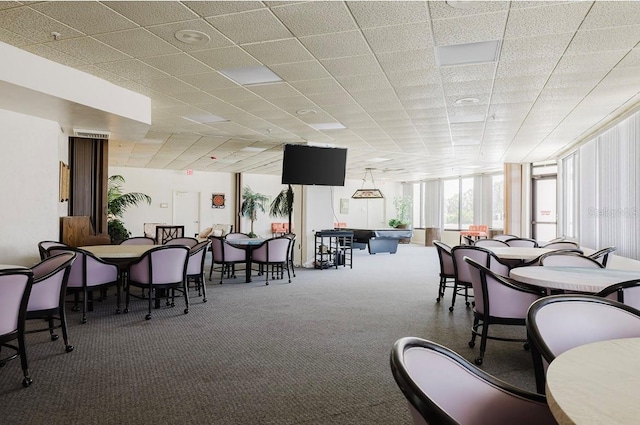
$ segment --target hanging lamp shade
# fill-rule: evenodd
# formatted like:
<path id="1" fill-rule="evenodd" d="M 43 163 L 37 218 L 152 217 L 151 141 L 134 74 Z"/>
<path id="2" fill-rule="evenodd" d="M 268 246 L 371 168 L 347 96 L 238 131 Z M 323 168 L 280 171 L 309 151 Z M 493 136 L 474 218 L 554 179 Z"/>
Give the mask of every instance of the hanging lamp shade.
<path id="1" fill-rule="evenodd" d="M 384 196 L 380 190 L 376 188 L 372 173 L 371 168 L 365 168 L 365 174 L 363 180 L 362 188 L 356 190 L 352 196 L 353 199 L 377 199 L 384 198 Z M 370 175 L 373 187 L 374 188 L 364 188 L 367 181 L 367 175 Z"/>

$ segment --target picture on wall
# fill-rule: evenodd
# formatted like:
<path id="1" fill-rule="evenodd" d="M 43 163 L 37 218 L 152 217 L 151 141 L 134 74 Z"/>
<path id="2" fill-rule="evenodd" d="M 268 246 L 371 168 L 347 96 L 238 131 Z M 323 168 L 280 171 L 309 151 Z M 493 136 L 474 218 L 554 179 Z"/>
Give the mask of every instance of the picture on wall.
<path id="1" fill-rule="evenodd" d="M 225 208 L 225 194 L 217 194 L 213 193 L 211 199 L 212 203 L 211 207 L 214 208 L 221 209 Z"/>

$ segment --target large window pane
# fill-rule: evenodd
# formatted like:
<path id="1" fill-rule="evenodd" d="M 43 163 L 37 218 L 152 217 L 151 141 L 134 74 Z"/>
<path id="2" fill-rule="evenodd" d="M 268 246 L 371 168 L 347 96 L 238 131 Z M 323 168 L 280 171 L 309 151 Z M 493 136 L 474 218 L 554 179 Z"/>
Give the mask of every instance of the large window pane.
<path id="1" fill-rule="evenodd" d="M 460 203 L 460 216 L 459 229 L 468 229 L 469 225 L 475 224 L 474 221 L 474 191 L 473 193 L 474 181 L 472 177 L 470 178 L 464 178 L 460 180 L 461 191 L 460 192 L 461 196 Z"/>
<path id="2" fill-rule="evenodd" d="M 491 227 L 495 229 L 504 229 L 504 175 L 493 175 L 492 178 L 492 216 Z"/>
<path id="3" fill-rule="evenodd" d="M 412 221 L 413 219 L 412 227 L 417 228 L 424 227 L 424 200 L 421 189 L 423 185 L 422 183 L 414 183 L 412 189 L 413 208 L 412 215 Z"/>
<path id="4" fill-rule="evenodd" d="M 443 183 L 444 205 L 444 229 L 459 229 L 460 195 L 460 188 L 459 179 L 453 180 L 444 180 Z"/>

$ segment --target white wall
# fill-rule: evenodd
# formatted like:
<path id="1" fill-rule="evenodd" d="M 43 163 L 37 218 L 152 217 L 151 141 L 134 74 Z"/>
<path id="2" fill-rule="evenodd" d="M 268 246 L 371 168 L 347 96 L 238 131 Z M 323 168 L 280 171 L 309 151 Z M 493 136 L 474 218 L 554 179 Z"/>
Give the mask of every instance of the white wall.
<path id="1" fill-rule="evenodd" d="M 0 126 L 2 133 L 0 140 L 0 173 L 0 193 L 2 197 L 2 215 L 0 222 L 0 263 L 30 266 L 39 260 L 37 245 L 41 240 L 59 240 L 59 216 L 66 215 L 67 203 L 59 203 L 59 160 L 67 156 L 67 136 L 61 133 L 60 127 L 56 122 L 37 118 L 0 109 Z"/>

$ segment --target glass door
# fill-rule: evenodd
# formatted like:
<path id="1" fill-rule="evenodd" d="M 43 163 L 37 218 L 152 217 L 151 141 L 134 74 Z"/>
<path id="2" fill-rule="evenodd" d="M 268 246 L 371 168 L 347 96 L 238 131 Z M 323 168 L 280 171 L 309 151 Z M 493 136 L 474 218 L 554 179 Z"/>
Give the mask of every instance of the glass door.
<path id="1" fill-rule="evenodd" d="M 557 211 L 556 209 L 557 199 L 556 195 L 557 175 L 551 175 L 549 176 L 533 176 L 532 193 L 533 198 L 532 207 L 532 237 L 537 240 L 542 241 L 548 241 L 557 237 Z"/>

